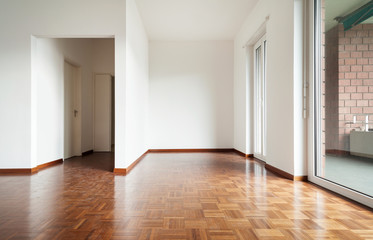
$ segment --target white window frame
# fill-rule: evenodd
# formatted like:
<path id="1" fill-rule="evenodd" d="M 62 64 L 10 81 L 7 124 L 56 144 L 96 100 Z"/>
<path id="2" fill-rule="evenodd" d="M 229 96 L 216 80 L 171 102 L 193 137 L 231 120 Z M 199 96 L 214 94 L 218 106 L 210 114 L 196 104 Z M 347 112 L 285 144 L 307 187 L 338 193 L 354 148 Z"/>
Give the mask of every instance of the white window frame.
<path id="1" fill-rule="evenodd" d="M 266 160 L 266 151 L 267 133 L 266 135 L 267 124 L 266 117 L 267 119 L 266 96 L 266 77 L 267 61 L 266 63 L 267 55 L 267 42 L 266 37 L 264 34 L 257 42 L 253 47 L 254 83 L 254 147 L 254 157 L 264 161 Z M 258 66 L 257 51 L 260 47 L 261 50 L 260 55 L 261 59 L 260 60 L 261 64 Z M 260 84 L 257 82 L 261 80 Z M 260 79 L 258 79 L 258 73 Z M 258 103 L 258 98 L 260 99 Z M 257 68 L 260 67 L 260 69 Z"/>

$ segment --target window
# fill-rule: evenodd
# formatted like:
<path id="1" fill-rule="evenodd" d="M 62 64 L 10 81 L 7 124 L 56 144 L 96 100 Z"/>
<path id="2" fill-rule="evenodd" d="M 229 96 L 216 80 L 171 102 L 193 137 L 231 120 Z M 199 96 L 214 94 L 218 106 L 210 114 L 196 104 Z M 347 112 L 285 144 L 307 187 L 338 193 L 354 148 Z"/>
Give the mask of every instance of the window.
<path id="1" fill-rule="evenodd" d="M 266 39 L 264 35 L 254 46 L 254 140 L 254 156 L 259 159 L 265 161 L 266 151 L 266 50 L 267 52 L 266 43 Z"/>

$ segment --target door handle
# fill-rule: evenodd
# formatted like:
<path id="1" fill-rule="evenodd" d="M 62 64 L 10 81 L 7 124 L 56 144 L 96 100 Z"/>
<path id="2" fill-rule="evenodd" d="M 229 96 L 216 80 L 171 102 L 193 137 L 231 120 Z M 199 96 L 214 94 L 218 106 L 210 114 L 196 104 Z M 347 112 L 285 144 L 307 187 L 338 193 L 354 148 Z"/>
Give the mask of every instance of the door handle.
<path id="1" fill-rule="evenodd" d="M 78 117 L 77 116 L 78 111 L 76 110 L 74 110 L 74 117 Z"/>

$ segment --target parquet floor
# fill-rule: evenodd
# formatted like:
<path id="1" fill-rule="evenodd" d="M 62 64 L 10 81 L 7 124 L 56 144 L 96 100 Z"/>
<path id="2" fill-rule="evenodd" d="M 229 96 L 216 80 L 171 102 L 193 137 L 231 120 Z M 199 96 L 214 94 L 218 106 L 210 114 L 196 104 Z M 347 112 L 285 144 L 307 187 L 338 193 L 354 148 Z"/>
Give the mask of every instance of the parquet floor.
<path id="1" fill-rule="evenodd" d="M 63 164 L 46 169 L 32 176 L 0 176 L 0 239 L 303 239 L 373 239 L 373 211 L 347 201 L 333 194 L 308 183 L 291 181 L 280 178 L 266 171 L 261 163 L 251 160 L 247 160 L 233 153 L 164 153 L 149 154 L 126 176 L 115 175 L 109 171 L 112 167 L 112 156 L 108 154 L 94 154 L 86 157 L 69 159 Z"/>

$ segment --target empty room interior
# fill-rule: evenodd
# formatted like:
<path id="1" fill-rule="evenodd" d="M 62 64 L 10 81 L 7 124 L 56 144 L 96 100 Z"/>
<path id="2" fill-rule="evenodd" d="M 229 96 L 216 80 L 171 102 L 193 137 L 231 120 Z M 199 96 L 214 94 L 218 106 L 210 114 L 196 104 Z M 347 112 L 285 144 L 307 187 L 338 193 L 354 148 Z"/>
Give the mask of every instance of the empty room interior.
<path id="1" fill-rule="evenodd" d="M 20 1 L 1 0 L 0 5 L 0 161 L 0 239 L 373 239 L 373 0 L 108 0 Z"/>

